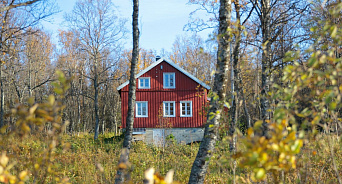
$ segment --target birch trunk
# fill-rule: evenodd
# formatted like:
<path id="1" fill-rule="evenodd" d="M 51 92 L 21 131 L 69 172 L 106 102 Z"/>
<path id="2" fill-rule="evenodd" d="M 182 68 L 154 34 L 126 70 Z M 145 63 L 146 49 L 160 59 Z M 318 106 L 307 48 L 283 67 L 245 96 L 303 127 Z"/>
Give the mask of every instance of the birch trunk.
<path id="1" fill-rule="evenodd" d="M 97 59 L 95 59 L 94 72 L 95 73 L 94 78 L 94 91 L 95 89 L 94 98 L 94 102 L 95 118 L 95 129 L 94 140 L 98 139 L 99 131 L 99 115 L 98 98 L 98 82 L 97 65 Z"/>
<path id="2" fill-rule="evenodd" d="M 268 112 L 270 104 L 268 97 L 270 78 L 270 43 L 271 39 L 270 32 L 270 0 L 263 0 L 263 3 L 261 3 L 261 8 L 262 14 L 261 18 L 262 36 L 262 65 L 261 94 L 261 117 L 263 121 L 261 134 L 265 136 L 267 135 L 268 127 L 266 120 L 270 120 L 270 113 Z"/>
<path id="3" fill-rule="evenodd" d="M 238 114 L 239 91 L 240 90 L 238 81 L 239 71 L 238 67 L 240 50 L 241 36 L 242 28 L 241 30 L 240 21 L 240 6 L 238 1 L 235 1 L 234 4 L 236 14 L 236 18 L 238 27 L 237 32 L 235 36 L 235 42 L 233 54 L 232 67 L 232 98 L 231 119 L 231 125 L 229 129 L 229 136 L 231 136 L 232 137 L 229 148 L 230 148 L 230 152 L 235 152 L 236 150 L 236 139 L 234 135 L 237 124 Z"/>
<path id="4" fill-rule="evenodd" d="M 225 94 L 224 89 L 226 88 L 227 80 L 227 76 L 229 61 L 229 48 L 230 34 L 226 32 L 230 24 L 231 14 L 231 0 L 220 0 L 219 20 L 218 41 L 218 48 L 216 70 L 213 89 L 213 94 L 219 98 L 211 98 L 209 111 L 207 115 L 207 122 L 205 126 L 205 130 L 203 139 L 198 151 L 195 161 L 194 161 L 189 179 L 189 184 L 199 183 L 203 183 L 205 178 L 211 157 L 214 151 L 215 146 L 217 138 L 219 125 L 219 121 L 221 117 L 221 113 L 223 108 L 223 103 L 222 103 L 225 99 Z"/>
<path id="5" fill-rule="evenodd" d="M 129 160 L 129 153 L 131 145 L 132 139 L 133 128 L 134 120 L 134 111 L 136 96 L 136 72 L 137 64 L 139 56 L 139 31 L 138 26 L 139 4 L 139 0 L 133 0 L 133 12 L 132 19 L 133 19 L 132 23 L 133 31 L 133 46 L 131 66 L 130 74 L 128 98 L 128 110 L 126 120 L 126 130 L 123 145 L 123 151 L 120 158 L 119 165 L 121 163 Z M 117 172 L 117 175 L 115 179 L 115 183 L 118 184 L 124 183 L 125 179 L 124 174 L 124 168 L 120 167 Z"/>
<path id="6" fill-rule="evenodd" d="M 0 94 L 1 92 L 0 101 L 0 129 L 4 124 L 4 119 L 3 121 L 4 113 L 4 92 L 3 87 L 2 72 L 2 63 L 0 63 Z"/>

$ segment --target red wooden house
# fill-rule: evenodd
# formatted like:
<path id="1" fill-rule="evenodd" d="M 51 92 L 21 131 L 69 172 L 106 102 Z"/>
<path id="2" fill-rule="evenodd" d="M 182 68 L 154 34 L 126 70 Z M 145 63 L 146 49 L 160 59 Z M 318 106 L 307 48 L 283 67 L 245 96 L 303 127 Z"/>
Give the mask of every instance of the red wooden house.
<path id="1" fill-rule="evenodd" d="M 188 143 L 202 140 L 203 134 L 203 126 L 206 121 L 206 114 L 204 108 L 207 102 L 207 92 L 210 87 L 180 67 L 174 63 L 158 57 L 155 62 L 144 70 L 137 74 L 136 98 L 134 126 L 134 138 L 143 140 L 149 143 L 163 143 L 167 135 L 172 134 L 178 142 Z M 129 80 L 117 88 L 121 97 L 122 117 L 122 127 L 126 128 L 126 119 L 128 108 L 128 88 Z"/>

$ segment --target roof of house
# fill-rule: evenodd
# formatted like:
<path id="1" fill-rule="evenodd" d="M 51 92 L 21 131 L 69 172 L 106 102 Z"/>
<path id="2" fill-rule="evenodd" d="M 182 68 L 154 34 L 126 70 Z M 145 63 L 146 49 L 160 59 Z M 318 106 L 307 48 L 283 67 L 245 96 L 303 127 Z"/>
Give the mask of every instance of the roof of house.
<path id="1" fill-rule="evenodd" d="M 190 78 L 207 89 L 210 90 L 210 87 L 208 85 L 201 81 L 197 78 L 193 76 L 193 75 L 186 71 L 176 64 L 172 62 L 165 60 L 162 58 L 159 59 L 148 67 L 140 72 L 136 75 L 136 78 L 138 78 L 142 75 L 150 70 L 159 64 L 164 61 L 172 66 Z M 117 89 L 117 90 L 121 90 L 124 87 L 129 84 L 129 80 L 119 86 Z"/>

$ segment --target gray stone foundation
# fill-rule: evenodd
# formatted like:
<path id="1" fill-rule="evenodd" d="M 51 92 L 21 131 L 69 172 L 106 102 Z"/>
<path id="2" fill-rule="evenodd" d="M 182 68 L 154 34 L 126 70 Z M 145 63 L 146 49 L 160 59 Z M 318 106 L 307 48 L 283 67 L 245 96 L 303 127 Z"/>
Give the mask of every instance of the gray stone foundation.
<path id="1" fill-rule="evenodd" d="M 202 128 L 168 128 L 164 129 L 160 128 L 146 128 L 146 131 L 142 134 L 138 134 L 133 136 L 135 140 L 140 140 L 145 142 L 148 144 L 162 145 L 165 144 L 166 140 L 165 140 L 171 133 L 178 144 L 188 144 L 194 142 L 198 142 L 202 141 L 204 133 L 204 129 Z"/>

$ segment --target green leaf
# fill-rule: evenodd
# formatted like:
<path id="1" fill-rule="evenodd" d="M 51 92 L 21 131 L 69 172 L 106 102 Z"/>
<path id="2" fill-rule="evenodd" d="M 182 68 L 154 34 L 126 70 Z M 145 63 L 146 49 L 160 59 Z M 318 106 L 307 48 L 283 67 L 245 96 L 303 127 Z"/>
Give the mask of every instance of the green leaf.
<path id="1" fill-rule="evenodd" d="M 264 168 L 259 168 L 258 170 L 257 168 L 256 175 L 256 179 L 260 180 L 265 178 L 266 174 L 265 176 L 266 172 Z"/>
<path id="2" fill-rule="evenodd" d="M 334 38 L 336 37 L 337 31 L 338 30 L 336 25 L 335 25 L 331 28 L 333 29 L 331 33 L 331 37 Z"/>
<path id="3" fill-rule="evenodd" d="M 259 120 L 255 122 L 254 125 L 254 129 L 259 129 L 262 125 L 263 121 L 261 120 Z"/>
<path id="4" fill-rule="evenodd" d="M 335 110 L 337 106 L 337 103 L 335 102 L 331 102 L 329 105 L 329 109 L 331 110 Z"/>

